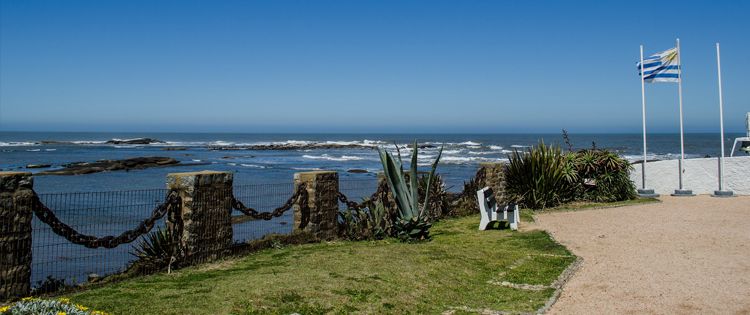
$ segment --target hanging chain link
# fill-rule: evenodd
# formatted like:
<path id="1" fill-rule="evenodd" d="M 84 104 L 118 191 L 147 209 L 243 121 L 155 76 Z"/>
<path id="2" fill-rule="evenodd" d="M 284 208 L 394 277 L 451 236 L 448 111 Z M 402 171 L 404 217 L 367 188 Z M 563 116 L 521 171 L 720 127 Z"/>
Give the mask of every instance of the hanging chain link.
<path id="1" fill-rule="evenodd" d="M 338 192 L 338 199 L 341 203 L 346 204 L 347 208 L 347 209 L 354 210 L 361 210 L 367 207 L 366 202 L 372 199 L 367 199 L 360 203 L 348 200 L 347 196 L 340 192 Z"/>
<path id="2" fill-rule="evenodd" d="M 281 206 L 270 212 L 260 212 L 253 208 L 246 206 L 234 196 L 232 196 L 232 208 L 241 212 L 246 215 L 256 219 L 269 220 L 273 219 L 274 217 L 278 217 L 291 208 L 296 202 L 305 208 L 307 204 L 307 192 L 305 183 L 302 183 L 297 186 L 293 195 Z"/>
<path id="3" fill-rule="evenodd" d="M 123 244 L 130 243 L 136 240 L 140 236 L 149 232 L 158 220 L 165 216 L 167 212 L 180 206 L 181 202 L 180 198 L 175 191 L 171 191 L 167 196 L 165 201 L 154 208 L 150 217 L 143 221 L 135 228 L 124 232 L 117 236 L 113 236 L 97 237 L 80 233 L 70 226 L 64 223 L 55 215 L 53 211 L 43 204 L 38 196 L 34 193 L 32 201 L 32 209 L 34 213 L 41 221 L 49 226 L 54 233 L 63 237 L 72 243 L 84 246 L 88 248 L 113 248 Z"/>

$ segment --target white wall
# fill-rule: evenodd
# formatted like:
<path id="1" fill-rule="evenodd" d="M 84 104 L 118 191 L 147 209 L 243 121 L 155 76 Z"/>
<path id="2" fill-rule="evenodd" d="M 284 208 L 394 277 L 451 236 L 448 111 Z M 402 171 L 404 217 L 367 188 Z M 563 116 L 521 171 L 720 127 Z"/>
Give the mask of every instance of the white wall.
<path id="1" fill-rule="evenodd" d="M 683 188 L 692 190 L 696 194 L 711 194 L 718 189 L 718 158 L 700 158 L 698 159 L 688 159 L 684 160 Z M 663 161 L 648 162 L 646 166 L 646 188 L 654 189 L 656 193 L 665 195 L 673 193 L 678 187 L 678 160 L 667 160 Z M 724 189 L 733 190 L 735 194 L 750 195 L 750 156 L 725 157 Z M 641 188 L 641 164 L 635 164 L 630 176 L 637 188 Z"/>

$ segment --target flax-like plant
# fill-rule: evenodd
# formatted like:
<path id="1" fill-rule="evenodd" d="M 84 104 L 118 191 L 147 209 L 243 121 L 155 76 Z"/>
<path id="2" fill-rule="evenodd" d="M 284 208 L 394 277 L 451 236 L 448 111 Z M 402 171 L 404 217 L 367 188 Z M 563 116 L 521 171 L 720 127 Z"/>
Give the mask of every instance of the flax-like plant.
<path id="1" fill-rule="evenodd" d="M 427 209 L 430 205 L 430 190 L 435 172 L 441 156 L 443 148 L 441 147 L 436 159 L 432 164 L 430 172 L 428 176 L 421 209 L 419 197 L 417 164 L 418 156 L 418 148 L 416 140 L 413 146 L 409 173 L 404 172 L 400 151 L 398 151 L 398 159 L 394 158 L 392 154 L 381 148 L 379 149 L 380 157 L 384 170 L 384 174 L 397 205 L 398 211 L 398 217 L 393 226 L 398 238 L 405 241 L 416 241 L 429 239 L 429 230 L 431 227 L 431 222 L 429 218 Z"/>
<path id="2" fill-rule="evenodd" d="M 173 255 L 174 245 L 173 235 L 168 228 L 158 228 L 157 229 L 145 235 L 134 247 L 131 254 L 138 258 L 132 265 L 139 267 L 140 270 L 145 272 L 160 269 L 166 267 L 170 264 Z"/>
<path id="3" fill-rule="evenodd" d="M 541 140 L 538 145 L 523 152 L 516 150 L 509 156 L 509 163 L 506 168 L 506 194 L 513 200 L 531 209 L 541 209 L 555 206 L 573 199 L 573 186 L 576 176 L 570 168 L 569 159 L 563 156 L 559 147 L 545 145 Z"/>

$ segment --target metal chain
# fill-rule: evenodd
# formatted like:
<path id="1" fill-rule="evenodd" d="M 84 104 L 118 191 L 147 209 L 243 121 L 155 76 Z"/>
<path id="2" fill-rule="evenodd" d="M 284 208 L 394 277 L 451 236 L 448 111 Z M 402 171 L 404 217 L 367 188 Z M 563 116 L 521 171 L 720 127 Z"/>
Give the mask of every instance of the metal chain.
<path id="1" fill-rule="evenodd" d="M 367 207 L 365 204 L 368 201 L 372 199 L 368 199 L 362 202 L 363 203 L 359 203 L 352 201 L 348 200 L 348 199 L 343 193 L 339 192 L 338 193 L 338 200 L 342 203 L 346 204 L 347 208 L 353 210 L 360 210 Z"/>
<path id="2" fill-rule="evenodd" d="M 161 219 L 170 210 L 180 206 L 181 202 L 179 196 L 173 191 L 168 194 L 166 201 L 154 208 L 150 217 L 143 221 L 135 228 L 124 232 L 117 236 L 113 236 L 97 237 L 80 233 L 70 226 L 60 221 L 51 209 L 44 205 L 36 193 L 32 198 L 32 209 L 35 215 L 44 223 L 50 226 L 54 233 L 63 237 L 75 244 L 82 245 L 88 248 L 113 248 L 123 244 L 132 242 L 142 235 L 148 233 L 154 226 L 157 220 Z"/>
<path id="3" fill-rule="evenodd" d="M 306 185 L 303 183 L 298 185 L 293 195 L 281 206 L 270 212 L 260 212 L 253 208 L 245 206 L 240 200 L 233 196 L 232 197 L 232 208 L 241 212 L 246 215 L 256 219 L 269 220 L 273 219 L 274 217 L 278 217 L 291 208 L 297 200 L 302 205 L 306 205 L 307 195 Z"/>

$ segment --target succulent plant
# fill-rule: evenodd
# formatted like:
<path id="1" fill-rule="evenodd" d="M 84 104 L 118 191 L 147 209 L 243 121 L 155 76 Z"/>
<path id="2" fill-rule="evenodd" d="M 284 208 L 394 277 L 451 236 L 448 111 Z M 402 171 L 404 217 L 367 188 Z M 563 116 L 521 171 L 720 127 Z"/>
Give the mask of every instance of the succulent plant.
<path id="1" fill-rule="evenodd" d="M 437 166 L 441 157 L 443 148 L 441 147 L 436 159 L 432 164 L 425 187 L 424 199 L 421 203 L 422 207 L 420 208 L 417 162 L 418 158 L 418 148 L 416 140 L 413 146 L 409 172 L 405 174 L 404 170 L 400 150 L 398 152 L 398 159 L 394 158 L 392 154 L 381 148 L 379 149 L 380 157 L 383 167 L 385 177 L 398 207 L 398 217 L 393 227 L 397 235 L 403 240 L 423 240 L 429 238 L 429 230 L 431 226 L 429 219 L 427 208 L 430 204 L 430 190 Z"/>

